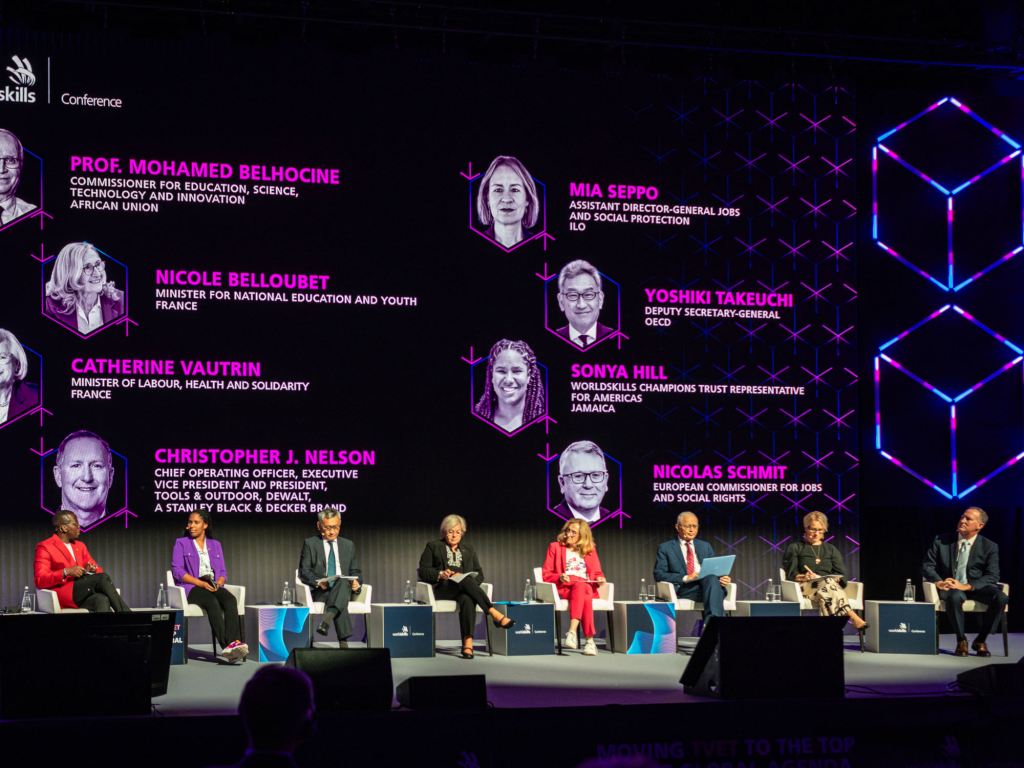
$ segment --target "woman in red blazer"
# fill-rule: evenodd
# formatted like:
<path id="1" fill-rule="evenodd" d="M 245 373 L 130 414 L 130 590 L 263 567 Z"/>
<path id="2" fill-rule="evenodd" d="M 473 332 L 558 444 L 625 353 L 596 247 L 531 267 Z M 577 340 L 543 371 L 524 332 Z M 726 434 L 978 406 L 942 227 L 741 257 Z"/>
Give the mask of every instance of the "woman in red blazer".
<path id="1" fill-rule="evenodd" d="M 582 654 L 594 657 L 597 653 L 594 637 L 596 633 L 592 602 L 600 586 L 605 580 L 590 527 L 584 520 L 572 519 L 564 524 L 556 540 L 549 545 L 542 571 L 543 581 L 555 584 L 560 598 L 569 600 L 570 626 L 563 642 L 564 647 L 575 649 L 579 647 L 577 633 L 581 621 L 585 640 Z"/>
<path id="2" fill-rule="evenodd" d="M 54 535 L 36 545 L 34 568 L 35 584 L 38 589 L 53 589 L 62 608 L 82 607 L 92 612 L 127 612 L 131 610 L 119 595 L 108 574 L 96 564 L 84 543 L 79 540 L 80 530 L 79 523 L 74 513 L 63 509 L 54 516 Z"/>

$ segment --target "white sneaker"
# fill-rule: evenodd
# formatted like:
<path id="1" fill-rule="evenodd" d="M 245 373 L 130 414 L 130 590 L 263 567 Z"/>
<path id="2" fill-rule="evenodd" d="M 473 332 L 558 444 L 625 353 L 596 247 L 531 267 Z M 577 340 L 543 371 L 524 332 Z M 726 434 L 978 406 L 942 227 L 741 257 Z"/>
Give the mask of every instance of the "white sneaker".
<path id="1" fill-rule="evenodd" d="M 236 641 L 227 646 L 222 652 L 222 656 L 229 661 L 234 662 L 245 658 L 248 654 L 249 650 L 247 644 Z"/>
<path id="2" fill-rule="evenodd" d="M 568 632 L 565 636 L 563 642 L 563 647 L 569 649 L 578 649 L 579 646 L 577 634 L 573 632 Z"/>
<path id="3" fill-rule="evenodd" d="M 594 638 L 586 638 L 582 651 L 582 655 L 587 656 L 597 656 L 597 651 L 596 644 Z"/>

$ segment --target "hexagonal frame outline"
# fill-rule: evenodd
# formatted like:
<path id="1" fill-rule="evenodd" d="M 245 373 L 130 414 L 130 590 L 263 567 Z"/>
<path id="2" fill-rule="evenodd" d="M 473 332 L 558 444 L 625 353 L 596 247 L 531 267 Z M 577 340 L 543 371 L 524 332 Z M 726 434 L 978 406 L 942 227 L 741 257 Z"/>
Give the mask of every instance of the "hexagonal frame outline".
<path id="1" fill-rule="evenodd" d="M 483 176 L 483 172 L 467 177 L 468 199 L 468 228 L 476 234 L 491 244 L 507 253 L 511 253 L 530 242 L 544 238 L 547 234 L 547 223 L 546 184 L 531 173 L 531 177 L 540 188 L 541 200 L 541 228 L 528 238 L 522 240 L 511 247 L 507 247 L 499 243 L 478 228 L 475 223 L 474 183 Z"/>
<path id="2" fill-rule="evenodd" d="M 879 136 L 872 148 L 872 240 L 885 252 L 920 276 L 925 278 L 943 291 L 956 293 L 1024 250 L 1024 157 L 1020 143 L 1013 140 L 1004 132 L 982 118 L 954 97 L 945 97 L 893 128 Z M 879 150 L 917 177 L 933 187 L 947 198 L 947 274 L 945 283 L 915 264 L 879 239 L 878 234 L 879 213 L 877 187 Z M 958 194 L 1018 156 L 1021 156 L 1022 209 L 1021 214 L 1021 244 L 960 283 L 955 283 L 955 261 L 953 248 L 954 197 Z M 881 142 L 922 117 L 948 103 L 952 105 L 1012 147 L 1014 151 L 950 191 L 898 155 Z"/>
<path id="3" fill-rule="evenodd" d="M 37 207 L 31 211 L 6 224 L 0 225 L 0 232 L 27 221 L 40 217 L 52 218 L 45 212 L 44 205 L 44 162 L 43 158 L 22 145 L 23 152 L 30 155 L 38 161 L 39 173 L 39 199 Z"/>
<path id="4" fill-rule="evenodd" d="M 124 517 L 124 528 L 128 528 L 130 518 L 137 518 L 138 514 L 130 510 L 128 506 L 129 477 L 129 464 L 127 456 L 111 448 L 111 453 L 122 460 L 124 467 L 122 483 L 124 483 L 124 505 L 114 513 L 106 515 L 103 519 L 92 525 L 82 529 L 83 533 L 93 530 L 102 525 L 119 517 Z M 57 446 L 39 455 L 40 469 L 40 495 L 39 500 L 40 508 L 52 517 L 60 510 L 51 510 L 46 504 L 45 497 L 46 467 L 46 458 L 57 452 Z"/>
<path id="5" fill-rule="evenodd" d="M 971 314 L 958 306 L 947 304 L 940 308 L 880 346 L 873 360 L 875 440 L 875 449 L 887 460 L 950 500 L 963 498 L 1024 458 L 1024 451 L 1017 454 L 964 490 L 958 490 L 957 445 L 957 425 L 956 404 L 978 390 L 986 384 L 1024 361 L 1024 350 L 982 323 Z M 952 309 L 987 334 L 1013 351 L 1017 356 L 959 394 L 951 397 L 883 352 L 914 331 L 935 319 L 950 309 Z M 949 425 L 951 457 L 949 491 L 921 474 L 882 448 L 881 387 L 880 383 L 881 361 L 917 383 L 947 403 L 950 409 Z M 1021 369 L 1024 376 L 1024 364 Z"/>
<path id="6" fill-rule="evenodd" d="M 618 519 L 620 530 L 625 519 L 632 517 L 623 510 L 623 463 L 607 452 L 602 450 L 605 460 L 613 462 L 618 468 L 618 483 L 619 489 L 617 507 L 607 516 L 590 525 L 592 529 L 612 519 Z M 559 514 L 553 507 L 551 489 L 552 485 L 551 478 L 551 468 L 557 461 L 560 454 L 556 453 L 545 459 L 545 472 L 546 478 L 545 490 L 547 511 L 551 513 L 564 522 L 568 519 Z"/>
<path id="7" fill-rule="evenodd" d="M 557 333 L 557 330 L 549 325 L 550 320 L 548 290 L 548 284 L 554 281 L 557 285 L 558 272 L 544 279 L 544 329 L 577 351 L 583 353 L 588 352 L 606 341 L 613 340 L 622 335 L 622 291 L 621 284 L 598 269 L 599 274 L 604 282 L 612 283 L 616 288 L 616 324 L 611 333 L 584 348 Z"/>
<path id="8" fill-rule="evenodd" d="M 128 322 L 129 312 L 129 272 L 128 265 L 112 256 L 94 244 L 89 243 L 101 256 L 117 264 L 123 269 L 125 278 L 124 285 L 122 290 L 124 297 L 124 312 L 120 317 L 103 324 L 97 328 L 85 334 L 61 322 L 46 312 L 46 267 L 56 260 L 56 255 L 50 257 L 40 263 L 41 289 L 41 300 L 40 311 L 45 318 L 82 339 L 89 339 L 109 328 Z"/>
<path id="9" fill-rule="evenodd" d="M 470 388 L 470 412 L 473 417 L 494 429 L 506 437 L 514 437 L 536 423 L 542 423 L 549 419 L 550 398 L 549 387 L 549 371 L 547 366 L 538 360 L 537 365 L 541 369 L 544 382 L 545 402 L 544 412 L 540 415 L 509 432 L 484 418 L 475 412 L 475 384 L 474 373 L 476 368 L 491 358 L 489 354 L 472 363 L 469 368 Z"/>
<path id="10" fill-rule="evenodd" d="M 22 342 L 20 338 L 18 340 L 24 350 L 32 354 L 37 361 L 39 373 L 39 401 L 36 406 L 13 418 L 9 418 L 2 424 L 0 424 L 0 430 L 5 428 L 31 415 L 38 413 L 44 409 L 44 363 L 43 358 L 40 352 Z"/>

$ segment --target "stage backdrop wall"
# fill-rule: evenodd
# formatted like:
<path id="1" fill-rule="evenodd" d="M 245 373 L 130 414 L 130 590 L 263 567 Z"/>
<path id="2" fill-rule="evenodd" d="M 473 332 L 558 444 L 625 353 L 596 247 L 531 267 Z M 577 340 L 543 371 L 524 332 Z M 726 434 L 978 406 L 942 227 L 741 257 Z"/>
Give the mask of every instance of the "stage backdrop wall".
<path id="1" fill-rule="evenodd" d="M 314 48 L 119 42 L 95 36 L 56 39 L 41 35 L 7 42 L 0 53 L 9 74 L 1 126 L 22 207 L 5 215 L 0 241 L 10 289 L 0 320 L 18 370 L 2 430 L 5 532 L 0 547 L 4 604 L 14 603 L 30 577 L 32 550 L 60 505 L 77 504 L 87 524 L 84 538 L 136 604 L 150 601 L 188 511 L 209 507 L 234 580 L 248 584 L 252 601 L 276 600 L 318 508 L 340 506 L 379 599 L 395 599 L 444 513 L 464 514 L 500 598 L 513 598 L 571 509 L 590 510 L 606 572 L 631 599 L 680 510 L 695 510 L 718 553 L 736 553 L 740 598 L 760 597 L 807 510 L 822 509 L 853 576 L 859 575 L 858 385 L 865 373 L 857 356 L 857 124 L 852 91 L 842 83 L 716 78 L 695 68 L 671 78 L 584 73 L 516 61 L 503 65 L 433 55 L 326 52 Z M 593 442 L 593 475 L 574 488 L 560 457 L 576 440 Z M 559 287 L 560 270 L 583 259 L 582 273 Z M 500 339 L 515 340 L 512 352 L 490 352 Z M 99 295 L 91 315 L 77 299 Z M 569 326 L 593 335 L 584 347 Z"/>

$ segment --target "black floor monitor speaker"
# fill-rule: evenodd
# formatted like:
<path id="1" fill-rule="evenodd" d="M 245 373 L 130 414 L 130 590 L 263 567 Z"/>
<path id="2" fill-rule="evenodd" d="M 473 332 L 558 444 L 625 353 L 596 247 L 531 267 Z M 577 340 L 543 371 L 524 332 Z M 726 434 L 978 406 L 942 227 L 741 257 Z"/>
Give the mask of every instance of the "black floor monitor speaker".
<path id="1" fill-rule="evenodd" d="M 425 676 L 410 677 L 399 684 L 396 691 L 397 699 L 401 705 L 410 709 L 435 709 L 439 708 L 468 710 L 483 709 L 487 708 L 486 678 L 482 673 L 471 675 Z"/>
<path id="2" fill-rule="evenodd" d="M 387 648 L 347 649 L 326 649 L 296 648 L 291 651 L 286 661 L 286 666 L 300 669 L 310 677 L 313 683 L 317 711 L 376 710 L 390 710 L 392 706 L 393 688 L 390 652 Z"/>
<path id="3" fill-rule="evenodd" d="M 957 682 L 961 690 L 983 696 L 993 695 L 1008 696 L 1018 696 L 1024 694 L 1024 663 L 999 663 L 986 665 L 957 674 Z"/>
<path id="4" fill-rule="evenodd" d="M 139 715 L 151 713 L 151 697 L 167 692 L 173 619 L 169 612 L 141 612 L 127 613 L 38 614 L 0 618 L 0 717 L 50 717 Z"/>
<path id="5" fill-rule="evenodd" d="M 842 698 L 845 688 L 843 657 L 843 630 L 846 620 L 838 617 L 731 617 L 710 619 L 680 680 L 688 694 L 735 699 L 785 698 Z"/>

